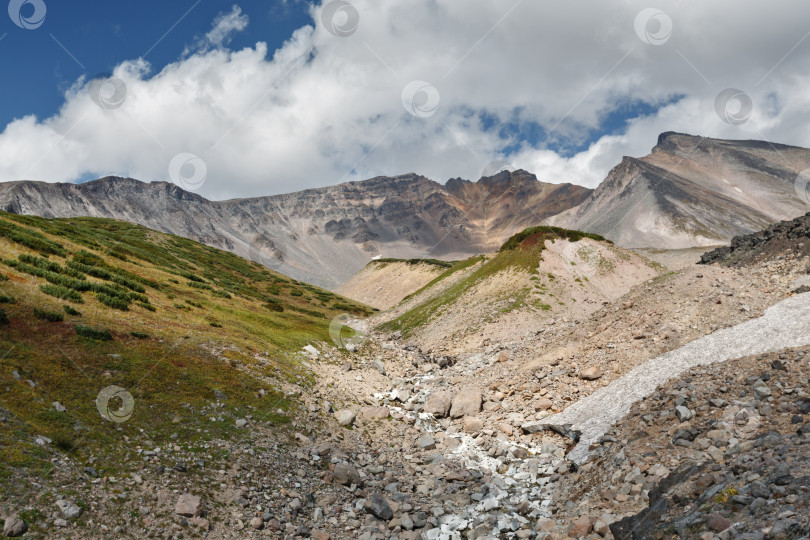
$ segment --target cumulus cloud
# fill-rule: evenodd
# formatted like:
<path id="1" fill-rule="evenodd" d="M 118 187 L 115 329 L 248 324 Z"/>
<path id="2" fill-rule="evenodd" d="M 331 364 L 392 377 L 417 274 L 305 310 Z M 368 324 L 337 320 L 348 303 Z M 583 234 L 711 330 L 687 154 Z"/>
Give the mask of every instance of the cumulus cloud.
<path id="1" fill-rule="evenodd" d="M 88 81 L 80 80 L 66 93 L 64 106 L 52 118 L 23 117 L 6 126 L 0 137 L 0 180 L 31 179 L 70 181 L 93 175 L 117 174 L 148 180 L 185 181 L 200 171 L 188 169 L 170 179 L 169 166 L 178 154 L 200 156 L 206 178 L 192 187 L 211 198 L 263 195 L 411 171 L 442 181 L 457 176 L 475 179 L 489 162 L 500 159 L 536 173 L 542 180 L 595 186 L 624 155 L 646 155 L 661 131 L 675 130 L 715 137 L 767 139 L 810 147 L 810 98 L 805 91 L 810 75 L 810 40 L 804 40 L 810 5 L 800 0 L 785 0 L 777 9 L 753 0 L 662 4 L 649 13 L 647 4 L 586 1 L 568 5 L 522 1 L 476 0 L 462 3 L 449 0 L 329 0 L 311 7 L 312 24 L 296 30 L 282 48 L 271 52 L 263 42 L 241 50 L 227 49 L 228 38 L 249 23 L 238 6 L 215 20 L 202 45 L 156 72 L 141 58 L 122 62 L 112 74 L 126 85 L 125 99 L 117 106 L 99 106 Z M 744 123 L 726 123 L 715 113 L 717 94 L 731 86 L 749 95 L 753 109 Z M 617 110 L 630 111 L 630 117 L 617 125 Z M 741 103 L 732 100 L 727 107 L 732 119 Z M 115 85 L 107 85 L 104 95 L 115 94 Z"/>

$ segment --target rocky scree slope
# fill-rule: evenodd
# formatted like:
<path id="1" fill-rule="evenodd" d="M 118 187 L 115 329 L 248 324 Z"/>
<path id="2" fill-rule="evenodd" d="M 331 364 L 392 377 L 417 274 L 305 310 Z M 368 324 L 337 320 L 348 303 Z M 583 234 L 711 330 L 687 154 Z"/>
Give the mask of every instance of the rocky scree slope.
<path id="1" fill-rule="evenodd" d="M 456 179 L 444 186 L 417 174 L 378 178 L 281 195 L 213 202 L 165 182 L 143 183 L 133 179 L 109 177 L 79 185 L 23 181 L 0 184 L 0 209 L 19 214 L 31 214 L 49 217 L 95 216 L 121 219 L 192 239 L 260 263 L 291 277 L 333 289 L 347 280 L 375 256 L 407 258 L 461 258 L 496 249 L 508 236 L 553 214 L 581 203 L 592 190 L 569 184 L 547 184 L 525 171 L 505 172 L 473 182 Z"/>
<path id="2" fill-rule="evenodd" d="M 550 224 L 597 233 L 625 247 L 684 248 L 694 246 L 708 246 L 727 242 L 734 236 L 760 230 L 778 220 L 795 218 L 807 211 L 806 203 L 797 195 L 794 184 L 799 173 L 810 166 L 810 150 L 763 141 L 723 140 L 669 132 L 661 134 L 651 154 L 641 158 L 625 157 L 582 205 L 547 220 Z"/>
<path id="3" fill-rule="evenodd" d="M 731 244 L 706 253 L 701 257 L 700 264 L 706 264 L 718 263 L 729 266 L 752 266 L 764 261 L 770 261 L 789 254 L 795 257 L 810 257 L 810 212 L 793 220 L 780 222 L 760 231 L 746 235 L 737 236 L 732 239 Z M 810 274 L 810 265 L 807 270 Z"/>

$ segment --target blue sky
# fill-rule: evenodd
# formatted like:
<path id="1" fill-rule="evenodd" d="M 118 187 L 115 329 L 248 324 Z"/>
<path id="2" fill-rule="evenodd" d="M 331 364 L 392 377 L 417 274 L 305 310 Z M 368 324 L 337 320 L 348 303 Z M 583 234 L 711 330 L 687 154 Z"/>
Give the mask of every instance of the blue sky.
<path id="1" fill-rule="evenodd" d="M 231 10 L 234 1 L 189 0 L 121 2 L 117 1 L 82 0 L 78 2 L 48 1 L 45 22 L 35 32 L 16 27 L 4 13 L 0 20 L 0 36 L 5 35 L 0 44 L 0 65 L 7 67 L 6 75 L 0 79 L 0 125 L 5 125 L 14 119 L 29 114 L 34 114 L 41 118 L 55 114 L 64 101 L 64 92 L 82 75 L 91 77 L 111 72 L 121 61 L 143 57 L 153 65 L 153 72 L 178 59 L 185 48 L 194 43 L 195 38 L 208 31 L 217 14 Z M 244 31 L 234 35 L 230 46 L 235 50 L 264 40 L 271 51 L 281 47 L 297 28 L 312 23 L 305 2 L 293 0 L 286 1 L 244 0 L 237 3 L 250 20 L 250 25 Z M 25 16 L 33 11 L 33 6 L 23 7 Z"/>
<path id="2" fill-rule="evenodd" d="M 23 5 L 23 18 L 32 15 L 34 3 L 48 5 L 44 23 L 35 29 L 19 28 L 10 17 L 0 16 L 0 61 L 6 70 L 0 84 L 0 181 L 31 180 L 78 182 L 110 174 L 148 181 L 169 181 L 213 199 L 274 194 L 374 177 L 415 172 L 441 182 L 453 177 L 476 179 L 491 163 L 503 161 L 536 174 L 541 180 L 596 186 L 624 155 L 647 155 L 662 131 L 678 131 L 718 138 L 761 139 L 810 147 L 810 96 L 809 2 L 786 0 L 777 9 L 754 0 L 717 0 L 707 3 L 582 0 L 574 4 L 520 0 L 342 0 L 118 2 L 57 2 L 53 0 L 10 0 Z M 99 99 L 88 79 L 112 72 L 111 86 L 126 89 L 116 106 Z M 716 102 L 727 95 L 744 96 L 751 104 L 741 121 L 728 122 L 737 102 Z"/>

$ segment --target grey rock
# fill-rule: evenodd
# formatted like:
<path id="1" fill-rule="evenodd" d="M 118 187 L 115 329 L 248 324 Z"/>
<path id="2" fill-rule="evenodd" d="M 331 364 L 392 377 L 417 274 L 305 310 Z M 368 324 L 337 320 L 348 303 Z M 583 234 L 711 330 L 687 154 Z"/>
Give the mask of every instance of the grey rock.
<path id="1" fill-rule="evenodd" d="M 692 413 L 687 407 L 681 406 L 677 406 L 675 409 L 676 416 L 678 417 L 679 421 L 683 422 L 687 421 L 693 417 Z"/>
<path id="2" fill-rule="evenodd" d="M 443 418 L 447 416 L 450 410 L 452 401 L 452 397 L 447 391 L 437 391 L 430 395 L 425 402 L 424 407 L 424 412 L 431 414 L 437 418 Z"/>
<path id="3" fill-rule="evenodd" d="M 201 515 L 202 511 L 202 502 L 201 497 L 185 493 L 180 496 L 175 506 L 175 514 L 181 515 L 187 517 L 197 517 Z"/>
<path id="4" fill-rule="evenodd" d="M 354 422 L 356 418 L 356 413 L 348 409 L 343 409 L 335 413 L 335 417 L 339 425 L 344 426 L 351 426 Z"/>
<path id="5" fill-rule="evenodd" d="M 82 513 L 82 508 L 77 505 L 71 501 L 65 499 L 61 499 L 56 501 L 56 505 L 66 519 L 73 519 L 79 517 Z"/>
<path id="6" fill-rule="evenodd" d="M 336 463 L 333 473 L 333 480 L 339 484 L 346 485 L 361 485 L 362 481 L 359 473 L 355 467 L 345 463 Z"/>
<path id="7" fill-rule="evenodd" d="M 389 522 L 393 517 L 393 512 L 387 500 L 379 493 L 374 493 L 368 502 L 370 512 L 378 518 Z"/>
<path id="8" fill-rule="evenodd" d="M 26 532 L 28 528 L 26 523 L 23 519 L 16 515 L 14 515 L 7 518 L 4 525 L 3 532 L 4 536 L 11 537 L 17 537 L 21 536 Z"/>

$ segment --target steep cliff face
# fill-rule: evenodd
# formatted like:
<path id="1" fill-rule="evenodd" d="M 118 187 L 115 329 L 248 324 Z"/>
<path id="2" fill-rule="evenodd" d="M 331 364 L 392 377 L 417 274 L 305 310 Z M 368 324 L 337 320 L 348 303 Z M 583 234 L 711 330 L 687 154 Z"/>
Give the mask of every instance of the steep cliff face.
<path id="1" fill-rule="evenodd" d="M 778 220 L 791 219 L 807 211 L 807 203 L 795 193 L 794 182 L 799 173 L 810 166 L 810 150 L 762 141 L 742 141 L 720 140 L 668 132 L 661 134 L 651 154 L 639 159 L 627 157 L 612 170 L 588 200 L 576 209 L 551 219 L 555 224 L 600 234 L 626 247 L 647 247 L 680 248 L 728 242 L 734 236 L 761 229 Z"/>
<path id="2" fill-rule="evenodd" d="M 193 239 L 244 256 L 297 279 L 332 288 L 339 286 L 376 256 L 407 258 L 462 258 L 497 248 L 510 235 L 562 210 L 576 206 L 588 197 L 592 190 L 568 184 L 546 184 L 525 171 L 506 172 L 474 182 L 457 179 L 445 186 L 417 174 L 385 177 L 274 196 L 213 202 L 166 182 L 144 183 L 133 179 L 109 177 L 78 185 L 22 181 L 0 184 L 0 209 L 15 213 L 57 217 L 95 216 L 121 219 Z"/>

